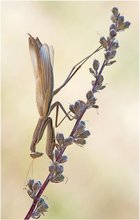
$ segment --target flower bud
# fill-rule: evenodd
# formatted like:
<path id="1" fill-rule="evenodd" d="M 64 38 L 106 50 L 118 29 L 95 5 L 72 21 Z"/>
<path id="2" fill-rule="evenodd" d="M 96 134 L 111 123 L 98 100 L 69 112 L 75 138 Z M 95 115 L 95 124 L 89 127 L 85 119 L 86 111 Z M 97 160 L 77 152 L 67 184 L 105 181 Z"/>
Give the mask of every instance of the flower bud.
<path id="1" fill-rule="evenodd" d="M 83 121 L 81 121 L 79 122 L 85 126 L 85 122 Z"/>
<path id="2" fill-rule="evenodd" d="M 116 50 L 112 50 L 111 53 L 111 59 L 114 58 L 117 52 Z"/>
<path id="3" fill-rule="evenodd" d="M 40 204 L 37 208 L 37 211 L 41 213 L 42 215 L 45 211 L 46 213 L 48 208 L 49 208 L 47 204 L 46 204 L 44 200 L 44 203 Z"/>
<path id="4" fill-rule="evenodd" d="M 124 16 L 119 16 L 118 19 L 118 23 L 120 24 L 124 22 Z"/>
<path id="5" fill-rule="evenodd" d="M 42 185 L 43 184 L 39 181 L 38 181 L 34 183 L 32 187 L 32 188 L 34 192 L 38 192 Z"/>
<path id="6" fill-rule="evenodd" d="M 91 90 L 87 92 L 86 95 L 87 100 L 91 100 L 89 99 L 93 98 L 94 95 L 92 91 Z"/>
<path id="7" fill-rule="evenodd" d="M 49 167 L 49 171 L 50 173 L 54 173 L 56 169 L 56 168 L 55 164 L 51 164 Z"/>
<path id="8" fill-rule="evenodd" d="M 112 22 L 116 24 L 117 22 L 117 16 L 115 16 L 114 13 L 111 17 Z"/>
<path id="9" fill-rule="evenodd" d="M 74 142 L 79 145 L 81 145 L 81 146 L 86 144 L 86 140 L 82 138 L 77 138 Z"/>
<path id="10" fill-rule="evenodd" d="M 76 101 L 74 105 L 74 109 L 76 113 L 79 111 L 80 107 L 80 102 L 78 101 Z"/>
<path id="11" fill-rule="evenodd" d="M 57 158 L 59 154 L 60 151 L 57 149 L 55 149 L 55 158 Z"/>
<path id="12" fill-rule="evenodd" d="M 58 174 L 62 174 L 64 170 L 63 166 L 62 165 L 58 165 L 56 168 L 56 173 Z"/>
<path id="13" fill-rule="evenodd" d="M 28 184 L 27 182 L 27 186 L 30 187 L 28 188 L 32 190 L 32 187 L 34 183 L 34 179 L 29 179 Z"/>
<path id="14" fill-rule="evenodd" d="M 97 71 L 99 67 L 100 64 L 98 60 L 94 59 L 93 63 L 93 67 L 95 71 Z"/>
<path id="15" fill-rule="evenodd" d="M 95 75 L 95 71 L 91 68 L 89 68 L 89 72 L 93 75 Z"/>
<path id="16" fill-rule="evenodd" d="M 68 159 L 69 158 L 65 155 L 62 155 L 61 158 L 60 157 L 57 161 L 60 163 L 65 163 Z"/>
<path id="17" fill-rule="evenodd" d="M 79 122 L 79 123 L 76 130 L 76 135 L 78 135 L 82 133 L 83 133 L 85 126 L 83 123 Z"/>
<path id="18" fill-rule="evenodd" d="M 78 136 L 81 138 L 87 138 L 90 134 L 91 133 L 87 130 L 85 131 Z"/>
<path id="19" fill-rule="evenodd" d="M 116 26 L 113 22 L 113 24 L 111 24 L 110 29 L 111 31 L 112 29 L 116 30 Z"/>
<path id="20" fill-rule="evenodd" d="M 104 38 L 106 37 L 101 37 L 100 40 L 100 44 L 105 48 L 107 48 L 108 44 L 106 39 Z"/>
<path id="21" fill-rule="evenodd" d="M 62 133 L 58 133 L 56 136 L 56 139 L 57 141 L 60 145 L 63 144 L 64 140 L 64 135 Z"/>
<path id="22" fill-rule="evenodd" d="M 124 22 L 124 29 L 129 28 L 129 27 L 131 23 L 129 21 L 125 21 L 127 22 Z"/>
<path id="23" fill-rule="evenodd" d="M 63 181 L 64 181 L 64 176 L 63 175 L 59 175 L 55 177 L 50 181 L 53 183 L 59 183 Z"/>
<path id="24" fill-rule="evenodd" d="M 111 47 L 111 49 L 117 49 L 119 47 L 119 43 L 117 41 L 113 41 Z"/>
<path id="25" fill-rule="evenodd" d="M 109 51 L 108 50 L 105 54 L 105 59 L 108 61 L 109 60 L 111 56 L 111 52 Z"/>
<path id="26" fill-rule="evenodd" d="M 119 14 L 118 8 L 117 7 L 113 7 L 112 9 L 112 13 L 116 16 L 120 15 Z"/>
<path id="27" fill-rule="evenodd" d="M 33 198 L 33 191 L 29 189 L 28 188 L 27 192 L 30 197 Z"/>
<path id="28" fill-rule="evenodd" d="M 98 78 L 98 85 L 100 85 L 103 81 L 104 79 L 103 75 L 99 75 Z"/>
<path id="29" fill-rule="evenodd" d="M 113 51 L 107 51 L 105 54 L 105 59 L 108 61 L 113 58 L 114 58 L 116 54 L 116 50 L 111 50 Z"/>
<path id="30" fill-rule="evenodd" d="M 41 214 L 39 211 L 35 210 L 35 212 L 34 210 L 31 216 L 33 219 L 36 219 L 40 218 Z"/>
<path id="31" fill-rule="evenodd" d="M 89 102 L 88 105 L 89 107 L 93 107 L 94 106 L 97 99 L 94 97 L 93 97 L 89 100 L 87 101 Z"/>
<path id="32" fill-rule="evenodd" d="M 72 104 L 70 105 L 69 106 L 69 110 L 75 114 L 74 105 Z"/>
<path id="33" fill-rule="evenodd" d="M 66 146 L 71 145 L 73 142 L 73 137 L 69 136 L 69 137 L 65 139 L 64 144 Z"/>
<path id="34" fill-rule="evenodd" d="M 117 32 L 113 29 L 111 29 L 110 32 L 110 38 L 114 38 L 117 34 Z"/>

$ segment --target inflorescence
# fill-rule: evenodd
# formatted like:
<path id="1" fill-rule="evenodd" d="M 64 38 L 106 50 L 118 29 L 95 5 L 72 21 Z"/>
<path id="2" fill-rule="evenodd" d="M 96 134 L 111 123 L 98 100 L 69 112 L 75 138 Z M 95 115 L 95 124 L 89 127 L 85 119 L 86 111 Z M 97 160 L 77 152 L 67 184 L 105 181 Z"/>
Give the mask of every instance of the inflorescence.
<path id="1" fill-rule="evenodd" d="M 59 183 L 65 180 L 64 174 L 64 169 L 63 164 L 68 161 L 68 156 L 63 154 L 66 148 L 74 143 L 80 146 L 84 146 L 86 144 L 86 140 L 90 134 L 90 133 L 86 128 L 85 122 L 82 119 L 82 117 L 88 108 L 94 108 L 96 109 L 100 107 L 96 103 L 97 99 L 95 96 L 96 93 L 104 89 L 105 85 L 103 84 L 104 78 L 102 74 L 104 68 L 113 64 L 117 61 L 113 59 L 115 58 L 119 44 L 116 39 L 118 32 L 123 31 L 131 26 L 129 21 L 125 21 L 124 16 L 120 15 L 118 8 L 114 7 L 112 10 L 112 14 L 111 18 L 112 22 L 109 29 L 109 35 L 107 38 L 103 36 L 100 39 L 100 44 L 104 50 L 104 60 L 102 64 L 96 59 L 93 60 L 92 68 L 89 68 L 89 72 L 93 75 L 94 78 L 91 83 L 92 87 L 86 94 L 86 101 L 79 100 L 69 106 L 69 109 L 73 115 L 76 120 L 76 123 L 69 137 L 65 138 L 63 133 L 56 134 L 56 138 L 55 145 L 51 153 L 51 163 L 49 167 L 49 181 L 53 183 Z M 39 197 L 38 199 L 38 194 L 42 187 L 42 183 L 40 181 L 36 181 L 32 179 L 30 179 L 27 185 L 27 191 L 29 195 L 33 200 L 37 199 L 36 206 L 32 214 L 31 218 L 38 218 L 45 213 L 48 209 L 48 205 L 43 198 Z M 42 191 L 43 192 L 44 188 Z"/>

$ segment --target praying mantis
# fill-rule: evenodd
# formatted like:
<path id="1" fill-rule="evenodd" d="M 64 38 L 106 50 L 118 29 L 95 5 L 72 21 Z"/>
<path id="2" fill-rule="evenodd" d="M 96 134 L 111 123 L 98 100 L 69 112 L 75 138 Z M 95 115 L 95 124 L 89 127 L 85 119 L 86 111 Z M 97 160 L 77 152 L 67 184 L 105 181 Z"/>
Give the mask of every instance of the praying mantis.
<path id="1" fill-rule="evenodd" d="M 55 107 L 56 109 L 55 127 L 58 127 L 63 120 L 67 117 L 70 121 L 71 120 L 75 118 L 70 115 L 70 111 L 69 110 L 68 114 L 60 102 L 56 102 L 52 104 L 53 97 L 68 83 L 75 74 L 90 57 L 95 53 L 102 49 L 102 46 L 99 46 L 96 50 L 76 64 L 72 69 L 64 82 L 60 87 L 55 90 L 54 89 L 53 66 L 54 52 L 52 47 L 49 47 L 46 43 L 42 44 L 39 39 L 40 38 L 35 38 L 28 34 L 29 36 L 29 49 L 33 66 L 36 83 L 36 102 L 38 111 L 40 116 L 33 134 L 32 141 L 30 147 L 31 152 L 30 155 L 32 158 L 36 158 L 42 156 L 43 153 L 39 152 L 36 151 L 36 145 L 38 144 L 42 137 L 46 127 L 47 127 L 46 153 L 50 159 L 53 159 L 53 151 L 55 144 L 55 136 L 54 129 L 52 121 L 52 119 L 49 115 Z M 58 116 L 59 108 L 61 108 L 65 115 L 65 116 L 58 124 Z"/>

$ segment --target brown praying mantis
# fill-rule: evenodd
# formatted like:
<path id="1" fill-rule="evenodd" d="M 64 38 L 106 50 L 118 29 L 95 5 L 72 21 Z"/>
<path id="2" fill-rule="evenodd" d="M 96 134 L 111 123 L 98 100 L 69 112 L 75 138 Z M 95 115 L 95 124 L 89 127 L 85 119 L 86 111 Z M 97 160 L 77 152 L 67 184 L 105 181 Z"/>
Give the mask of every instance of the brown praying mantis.
<path id="1" fill-rule="evenodd" d="M 75 117 L 70 116 L 70 112 L 69 110 L 68 114 L 60 102 L 56 102 L 52 104 L 53 97 L 66 85 L 75 74 L 90 57 L 101 49 L 102 49 L 102 46 L 99 46 L 96 50 L 76 64 L 72 69 L 64 82 L 60 87 L 55 90 L 54 89 L 53 66 L 54 52 L 52 47 L 49 47 L 46 43 L 42 44 L 38 38 L 33 38 L 29 33 L 29 49 L 33 66 L 36 83 L 36 101 L 38 110 L 40 117 L 37 123 L 35 130 L 33 134 L 32 141 L 30 147 L 31 152 L 30 157 L 35 158 L 42 156 L 43 153 L 37 152 L 36 150 L 36 146 L 41 139 L 45 130 L 45 129 L 47 125 L 46 153 L 51 160 L 53 157 L 53 151 L 55 144 L 55 138 L 54 129 L 52 121 L 52 119 L 49 115 L 55 107 L 56 109 L 55 127 L 58 127 L 63 120 L 67 117 L 70 121 L 71 120 Z M 65 116 L 58 124 L 58 116 L 59 108 L 61 108 L 65 115 Z"/>

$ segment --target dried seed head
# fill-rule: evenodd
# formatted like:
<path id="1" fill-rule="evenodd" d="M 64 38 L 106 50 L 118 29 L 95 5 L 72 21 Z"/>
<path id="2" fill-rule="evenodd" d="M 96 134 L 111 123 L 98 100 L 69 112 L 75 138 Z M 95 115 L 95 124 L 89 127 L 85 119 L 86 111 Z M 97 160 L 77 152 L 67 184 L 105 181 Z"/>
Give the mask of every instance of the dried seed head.
<path id="1" fill-rule="evenodd" d="M 80 107 L 80 102 L 78 101 L 76 101 L 74 105 L 74 108 L 76 112 L 79 111 Z"/>
<path id="2" fill-rule="evenodd" d="M 115 63 L 117 61 L 113 60 L 115 61 L 111 61 L 106 64 L 106 66 L 109 66 Z M 102 86 L 103 88 L 102 89 L 106 87 L 107 86 Z M 100 88 L 101 90 L 101 87 Z"/>
<path id="3" fill-rule="evenodd" d="M 42 215 L 45 211 L 46 213 L 48 208 L 49 208 L 47 204 L 46 204 L 44 200 L 44 203 L 43 203 L 39 205 L 38 204 L 37 211 L 40 212 Z"/>
<path id="4" fill-rule="evenodd" d="M 86 130 L 78 136 L 80 137 L 78 138 L 87 138 L 90 134 L 91 133 L 87 130 Z"/>
<path id="5" fill-rule="evenodd" d="M 57 161 L 60 163 L 65 163 L 68 159 L 69 158 L 65 155 L 62 155 L 61 158 L 60 157 Z"/>
<path id="6" fill-rule="evenodd" d="M 115 16 L 114 13 L 111 17 L 112 22 L 116 24 L 117 22 L 117 16 Z"/>
<path id="7" fill-rule="evenodd" d="M 32 218 L 36 219 L 40 217 L 42 213 L 43 216 L 45 211 L 46 213 L 48 209 L 49 208 L 47 204 L 44 200 L 45 199 L 40 198 L 38 204 L 37 202 L 37 206 L 32 215 Z"/>
<path id="8" fill-rule="evenodd" d="M 93 67 L 95 71 L 97 71 L 99 67 L 100 64 L 98 60 L 94 59 L 93 63 Z"/>
<path id="9" fill-rule="evenodd" d="M 89 100 L 89 107 L 94 107 L 97 99 L 93 97 L 93 98 Z"/>
<path id="10" fill-rule="evenodd" d="M 93 98 L 94 96 L 93 92 L 91 90 L 87 92 L 86 95 L 87 100 L 89 100 Z"/>
<path id="11" fill-rule="evenodd" d="M 116 24 L 112 23 L 114 24 L 111 24 L 110 29 L 111 31 L 112 29 L 116 30 Z"/>
<path id="12" fill-rule="evenodd" d="M 72 104 L 70 105 L 69 106 L 69 110 L 75 114 L 74 105 Z"/>
<path id="13" fill-rule="evenodd" d="M 86 144 L 86 140 L 82 138 L 77 138 L 74 142 L 79 145 L 82 146 Z"/>
<path id="14" fill-rule="evenodd" d="M 96 75 L 95 71 L 91 68 L 89 68 L 89 72 L 93 75 Z"/>
<path id="15" fill-rule="evenodd" d="M 112 50 L 111 53 L 111 59 L 114 58 L 117 52 L 116 50 Z"/>
<path id="16" fill-rule="evenodd" d="M 84 121 L 80 121 L 81 124 L 85 126 L 85 122 Z"/>
<path id="17" fill-rule="evenodd" d="M 100 85 L 103 81 L 104 79 L 103 75 L 99 75 L 98 78 L 98 85 Z"/>
<path id="18" fill-rule="evenodd" d="M 34 179 L 29 179 L 28 184 L 27 182 L 27 186 L 30 187 L 28 188 L 32 190 L 32 187 L 34 183 Z"/>
<path id="19" fill-rule="evenodd" d="M 64 169 L 62 165 L 57 165 L 56 168 L 56 174 L 59 175 L 63 173 Z"/>
<path id="20" fill-rule="evenodd" d="M 27 185 L 29 188 L 28 190 L 27 188 L 27 192 L 29 196 L 30 196 L 33 200 L 40 189 L 42 185 L 43 184 L 39 181 L 36 181 L 36 182 L 32 179 L 30 179 Z"/>
<path id="21" fill-rule="evenodd" d="M 104 38 L 106 37 L 101 37 L 100 40 L 100 44 L 106 49 L 108 45 L 108 43 L 106 39 Z"/>
<path id="22" fill-rule="evenodd" d="M 47 211 L 45 210 L 49 208 L 49 207 L 43 198 L 40 198 L 37 204 L 37 208 L 40 212 L 44 212 Z"/>
<path id="23" fill-rule="evenodd" d="M 110 38 L 114 38 L 117 34 L 117 33 L 115 29 L 111 29 L 110 32 Z"/>
<path id="24" fill-rule="evenodd" d="M 111 49 L 113 50 L 117 49 L 119 47 L 119 43 L 115 40 L 112 42 Z"/>
<path id="25" fill-rule="evenodd" d="M 38 181 L 34 183 L 32 187 L 33 192 L 38 192 L 40 189 L 42 185 L 43 184 L 39 181 Z"/>
<path id="26" fill-rule="evenodd" d="M 69 136 L 69 137 L 65 139 L 64 144 L 66 146 L 71 145 L 72 144 L 74 139 L 72 138 L 74 137 Z"/>
<path id="27" fill-rule="evenodd" d="M 63 181 L 64 181 L 64 176 L 62 175 L 58 175 L 52 179 L 51 180 L 52 183 L 59 183 Z"/>
<path id="28" fill-rule="evenodd" d="M 28 189 L 27 192 L 29 196 L 33 199 L 34 198 L 33 191 Z"/>
<path id="29" fill-rule="evenodd" d="M 54 173 L 56 169 L 56 168 L 55 164 L 51 164 L 49 167 L 49 171 L 50 173 Z"/>
<path id="30" fill-rule="evenodd" d="M 64 143 L 64 135 L 62 133 L 58 133 L 56 136 L 56 139 L 60 146 L 61 145 Z"/>
<path id="31" fill-rule="evenodd" d="M 75 102 L 74 105 L 70 105 L 69 107 L 70 111 L 71 111 L 76 115 L 74 116 L 78 117 L 81 111 L 85 106 L 86 105 L 85 102 L 81 101 L 83 100 L 79 100 Z"/>
<path id="32" fill-rule="evenodd" d="M 117 7 L 113 7 L 112 9 L 112 13 L 116 16 L 120 15 L 119 14 L 118 8 Z"/>
<path id="33" fill-rule="evenodd" d="M 124 21 L 124 16 L 119 16 L 118 19 L 118 24 L 122 24 Z"/>
<path id="34" fill-rule="evenodd" d="M 35 212 L 34 210 L 31 217 L 34 219 L 36 219 L 40 218 L 41 215 L 39 211 L 38 213 L 37 209 Z"/>
<path id="35" fill-rule="evenodd" d="M 82 133 L 83 133 L 83 132 L 85 128 L 85 124 L 82 123 L 82 121 L 80 121 L 77 127 L 76 132 L 76 136 Z"/>
<path id="36" fill-rule="evenodd" d="M 124 29 L 130 28 L 129 27 L 131 23 L 129 21 L 125 21 L 124 24 Z"/>
<path id="37" fill-rule="evenodd" d="M 108 61 L 113 58 L 114 58 L 116 54 L 116 50 L 111 50 L 113 51 L 108 51 L 105 53 L 105 57 L 106 61 Z"/>

